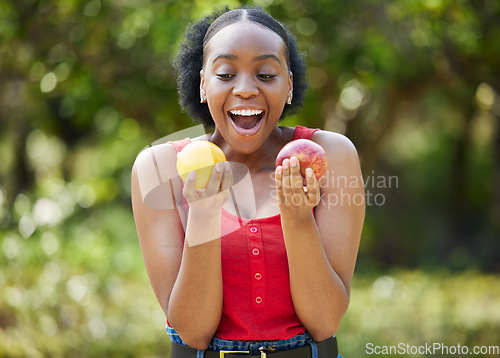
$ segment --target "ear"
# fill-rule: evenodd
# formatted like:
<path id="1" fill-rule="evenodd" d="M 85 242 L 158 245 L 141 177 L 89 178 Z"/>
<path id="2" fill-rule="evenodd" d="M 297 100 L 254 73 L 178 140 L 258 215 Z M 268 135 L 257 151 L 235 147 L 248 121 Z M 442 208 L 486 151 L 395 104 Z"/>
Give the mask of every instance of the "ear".
<path id="1" fill-rule="evenodd" d="M 287 102 L 286 102 L 289 106 L 292 102 L 293 96 L 293 74 L 290 70 L 289 75 L 288 84 L 289 88 L 287 96 Z"/>
<path id="2" fill-rule="evenodd" d="M 200 72 L 200 91 L 203 90 L 204 90 L 205 82 L 204 73 L 202 69 Z"/>
<path id="3" fill-rule="evenodd" d="M 200 73 L 200 101 L 201 103 L 205 103 L 206 101 L 206 92 L 204 88 L 205 84 L 205 82 L 203 70 L 201 70 Z"/>

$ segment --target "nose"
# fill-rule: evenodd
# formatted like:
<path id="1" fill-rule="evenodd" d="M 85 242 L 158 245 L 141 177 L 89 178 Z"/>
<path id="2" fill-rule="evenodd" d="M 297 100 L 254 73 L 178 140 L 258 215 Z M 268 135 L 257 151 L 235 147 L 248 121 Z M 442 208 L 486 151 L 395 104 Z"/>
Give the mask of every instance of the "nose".
<path id="1" fill-rule="evenodd" d="M 239 75 L 233 88 L 233 95 L 243 98 L 250 98 L 255 96 L 260 92 L 252 76 L 246 75 Z"/>

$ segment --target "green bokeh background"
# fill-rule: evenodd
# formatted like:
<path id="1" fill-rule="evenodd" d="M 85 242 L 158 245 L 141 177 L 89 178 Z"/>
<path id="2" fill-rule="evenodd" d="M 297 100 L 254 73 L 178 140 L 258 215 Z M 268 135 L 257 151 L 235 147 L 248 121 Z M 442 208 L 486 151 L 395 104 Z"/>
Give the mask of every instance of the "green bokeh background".
<path id="1" fill-rule="evenodd" d="M 165 319 L 148 282 L 139 248 L 130 205 L 130 170 L 135 157 L 142 148 L 165 136 L 195 125 L 179 108 L 172 62 L 186 25 L 220 5 L 257 4 L 291 28 L 307 61 L 310 87 L 302 113 L 284 120 L 286 125 L 300 124 L 345 133 L 358 148 L 367 185 L 368 208 L 352 291 L 351 305 L 337 334 L 344 357 L 383 357 L 365 352 L 367 344 L 386 346 L 402 343 L 413 346 L 441 343 L 451 346 L 500 346 L 500 59 L 500 3 L 495 0 L 353 1 L 309 0 L 209 1 L 95 0 L 0 0 L 0 357 L 167 357 L 170 343 L 163 329 Z M 492 350 L 476 357 L 498 357 Z"/>

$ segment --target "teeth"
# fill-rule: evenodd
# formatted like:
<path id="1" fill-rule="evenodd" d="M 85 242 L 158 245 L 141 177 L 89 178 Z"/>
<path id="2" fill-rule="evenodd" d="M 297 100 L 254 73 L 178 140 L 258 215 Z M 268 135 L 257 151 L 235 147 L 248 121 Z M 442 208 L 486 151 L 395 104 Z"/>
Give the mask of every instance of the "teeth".
<path id="1" fill-rule="evenodd" d="M 234 115 L 245 116 L 252 116 L 261 114 L 264 111 L 262 110 L 231 110 L 230 113 Z"/>

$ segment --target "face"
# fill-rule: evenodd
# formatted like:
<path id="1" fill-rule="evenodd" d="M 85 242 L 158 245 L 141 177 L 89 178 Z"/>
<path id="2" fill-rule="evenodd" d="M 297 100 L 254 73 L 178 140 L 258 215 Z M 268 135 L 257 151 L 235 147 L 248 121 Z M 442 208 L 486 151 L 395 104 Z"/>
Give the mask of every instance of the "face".
<path id="1" fill-rule="evenodd" d="M 292 75 L 288 68 L 286 58 L 285 45 L 281 37 L 271 30 L 252 22 L 246 21 L 240 21 L 222 29 L 210 39 L 205 50 L 205 61 L 201 75 L 201 89 L 205 93 L 210 112 L 216 125 L 216 129 L 233 149 L 243 153 L 250 153 L 256 150 L 265 143 L 276 126 L 292 88 Z"/>

